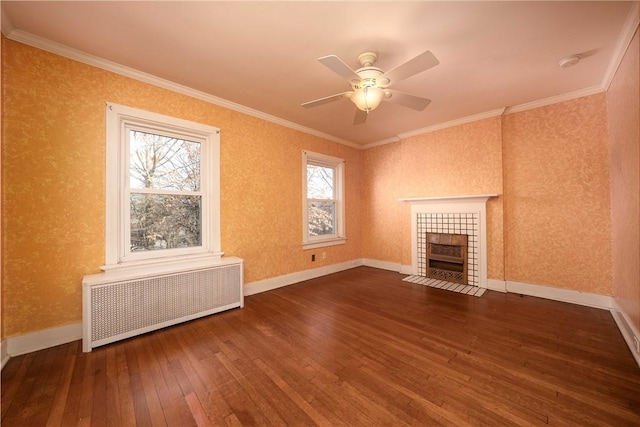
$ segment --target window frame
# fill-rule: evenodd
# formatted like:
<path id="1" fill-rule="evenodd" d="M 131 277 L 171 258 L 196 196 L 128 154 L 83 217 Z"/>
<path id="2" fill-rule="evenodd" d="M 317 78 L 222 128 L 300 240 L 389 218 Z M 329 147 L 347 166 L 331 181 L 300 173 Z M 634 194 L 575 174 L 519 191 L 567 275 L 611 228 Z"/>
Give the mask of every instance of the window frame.
<path id="1" fill-rule="evenodd" d="M 303 150 L 302 155 L 302 206 L 303 216 L 302 220 L 303 248 L 305 250 L 342 244 L 346 243 L 346 239 L 345 192 L 345 160 L 340 158 L 335 157 Z M 335 223 L 334 228 L 335 233 L 326 235 L 314 236 L 309 236 L 309 217 L 308 210 L 309 200 L 307 190 L 307 165 L 312 165 L 332 168 L 334 171 L 334 188 L 335 206 Z"/>
<path id="2" fill-rule="evenodd" d="M 220 131 L 215 127 L 112 103 L 106 103 L 106 209 L 105 240 L 105 263 L 102 270 L 170 262 L 198 258 L 220 258 L 222 254 L 220 247 L 220 181 L 219 177 L 220 165 L 219 161 Z M 179 138 L 200 143 L 201 151 L 200 155 L 201 237 L 201 245 L 187 248 L 178 248 L 136 252 L 130 250 L 130 198 L 131 189 L 129 185 L 129 130 L 136 130 Z"/>

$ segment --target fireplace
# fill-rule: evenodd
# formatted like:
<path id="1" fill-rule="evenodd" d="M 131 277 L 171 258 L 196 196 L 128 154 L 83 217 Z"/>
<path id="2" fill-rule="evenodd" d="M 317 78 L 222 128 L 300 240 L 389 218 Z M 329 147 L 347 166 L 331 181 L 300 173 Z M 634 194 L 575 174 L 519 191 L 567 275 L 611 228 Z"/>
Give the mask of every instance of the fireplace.
<path id="1" fill-rule="evenodd" d="M 426 277 L 467 285 L 468 283 L 468 260 L 467 256 L 468 236 L 464 234 L 438 233 L 426 233 Z"/>
<path id="2" fill-rule="evenodd" d="M 486 203 L 489 198 L 497 196 L 497 194 L 484 194 L 480 195 L 408 198 L 399 200 L 411 204 L 411 248 L 412 262 L 410 270 L 405 270 L 407 274 L 420 277 L 429 282 L 448 282 L 460 288 L 471 287 L 487 288 L 487 274 Z M 428 277 L 431 263 L 428 261 L 427 234 L 442 234 L 467 235 L 466 256 L 466 286 L 461 282 L 454 282 L 450 279 L 432 279 Z M 454 271 L 460 267 L 452 267 L 451 263 L 444 265 Z M 463 264 L 463 270 L 459 276 L 465 276 Z M 437 260 L 433 260 L 434 268 Z"/>

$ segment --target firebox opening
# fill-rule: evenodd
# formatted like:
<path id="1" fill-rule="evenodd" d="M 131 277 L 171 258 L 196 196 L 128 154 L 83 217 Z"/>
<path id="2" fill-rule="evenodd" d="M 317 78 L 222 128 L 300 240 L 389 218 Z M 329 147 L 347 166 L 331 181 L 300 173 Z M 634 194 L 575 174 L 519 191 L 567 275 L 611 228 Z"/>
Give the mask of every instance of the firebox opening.
<path id="1" fill-rule="evenodd" d="M 429 262 L 429 267 L 432 268 L 455 271 L 459 272 L 463 272 L 463 265 L 461 264 L 449 262 L 440 261 L 432 259 L 430 259 Z"/>
<path id="2" fill-rule="evenodd" d="M 461 234 L 437 233 L 426 233 L 427 241 L 427 277 L 468 285 L 467 270 L 467 252 L 468 236 Z"/>

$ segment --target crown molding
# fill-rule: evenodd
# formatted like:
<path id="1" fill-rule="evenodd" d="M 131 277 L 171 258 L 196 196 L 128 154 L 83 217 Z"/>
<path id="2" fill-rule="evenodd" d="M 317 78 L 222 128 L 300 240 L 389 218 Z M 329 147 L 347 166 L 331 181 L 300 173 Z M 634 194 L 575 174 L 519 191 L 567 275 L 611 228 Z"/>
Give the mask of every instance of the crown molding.
<path id="1" fill-rule="evenodd" d="M 188 87 L 101 58 L 20 30 L 13 30 L 6 35 L 9 39 L 92 66 L 184 95 L 270 122 L 295 130 L 358 149 L 363 146 L 280 118 Z"/>
<path id="2" fill-rule="evenodd" d="M 456 126 L 481 120 L 492 117 L 501 116 L 504 112 L 504 108 L 497 109 L 453 120 L 437 124 L 424 128 L 398 134 L 399 138 L 403 139 L 439 130 Z"/>
<path id="3" fill-rule="evenodd" d="M 396 136 L 364 145 L 358 144 L 306 127 L 297 124 L 197 90 L 101 58 L 21 30 L 12 29 L 4 35 L 9 39 L 76 61 L 178 93 L 251 116 L 311 135 L 315 136 L 357 149 L 362 150 L 396 142 L 408 137 L 422 134 L 502 114 L 504 109 L 495 110 L 463 118 L 400 134 Z M 4 14 L 3 13 L 2 31 L 5 32 Z"/>
<path id="4" fill-rule="evenodd" d="M 608 89 L 622 60 L 640 22 L 640 1 L 634 1 L 617 41 L 615 51 L 599 85 L 586 88 L 526 103 L 485 112 L 402 133 L 386 139 L 362 145 L 310 128 L 298 124 L 176 83 L 112 62 L 14 28 L 6 13 L 1 13 L 1 31 L 7 38 L 92 66 L 197 99 L 317 137 L 361 150 L 398 142 L 404 139 L 492 117 L 520 112 L 603 92 Z"/>
<path id="5" fill-rule="evenodd" d="M 401 141 L 401 140 L 400 136 L 395 136 L 382 140 L 366 144 L 360 147 L 363 149 L 367 149 L 375 147 L 389 144 Z"/>
<path id="6" fill-rule="evenodd" d="M 396 142 L 406 138 L 423 134 L 499 115 L 511 114 L 584 97 L 607 91 L 640 23 L 640 1 L 634 1 L 628 16 L 618 38 L 612 58 L 604 74 L 600 85 L 590 87 L 526 103 L 495 110 L 442 123 L 416 130 L 399 134 L 395 137 L 375 142 L 362 146 L 365 149 Z"/>
<path id="7" fill-rule="evenodd" d="M 571 100 L 603 92 L 606 90 L 598 85 L 554 96 L 539 100 L 534 101 L 527 103 L 505 108 L 504 114 L 506 115 L 524 111 Z"/>
<path id="8" fill-rule="evenodd" d="M 629 46 L 638 27 L 640 22 L 640 1 L 634 1 L 629 14 L 626 20 L 622 30 L 618 38 L 614 52 L 607 68 L 602 78 L 601 85 L 604 90 L 608 90 Z"/>
<path id="9" fill-rule="evenodd" d="M 362 146 L 363 149 L 367 149 L 400 141 L 407 138 L 424 134 L 439 130 L 456 126 L 463 124 L 485 119 L 487 118 L 499 116 L 503 114 L 505 109 L 503 108 L 498 109 L 445 122 L 436 124 L 428 127 L 402 133 L 390 138 L 367 144 Z"/>

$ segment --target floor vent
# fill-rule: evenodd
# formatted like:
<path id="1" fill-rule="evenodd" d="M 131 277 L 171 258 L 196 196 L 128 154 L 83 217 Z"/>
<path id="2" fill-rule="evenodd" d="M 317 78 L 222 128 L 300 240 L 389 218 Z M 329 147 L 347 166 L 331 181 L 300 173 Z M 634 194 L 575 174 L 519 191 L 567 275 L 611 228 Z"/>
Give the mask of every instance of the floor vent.
<path id="1" fill-rule="evenodd" d="M 86 276 L 83 282 L 83 352 L 91 351 L 92 348 L 182 322 L 233 308 L 243 307 L 242 270 L 242 261 L 239 262 L 187 271 L 176 272 L 141 278 L 132 278 L 125 280 L 105 281 L 109 274 Z"/>

